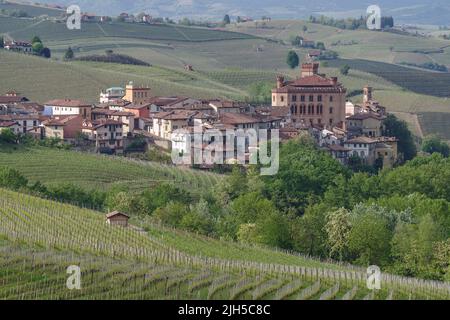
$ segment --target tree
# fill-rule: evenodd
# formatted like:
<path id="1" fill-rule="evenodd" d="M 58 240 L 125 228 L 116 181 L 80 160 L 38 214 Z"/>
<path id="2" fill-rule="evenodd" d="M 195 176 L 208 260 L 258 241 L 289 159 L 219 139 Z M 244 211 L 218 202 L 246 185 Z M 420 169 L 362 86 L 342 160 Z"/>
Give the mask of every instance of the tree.
<path id="1" fill-rule="evenodd" d="M 19 172 L 17 170 L 6 167 L 0 167 L 0 187 L 6 188 L 14 190 L 18 190 L 22 188 L 26 188 L 28 184 L 28 180 Z"/>
<path id="2" fill-rule="evenodd" d="M 49 48 L 45 47 L 46 48 L 43 48 L 41 52 L 40 51 L 41 56 L 47 58 L 47 59 L 51 58 L 51 50 Z"/>
<path id="3" fill-rule="evenodd" d="M 444 157 L 448 158 L 450 155 L 450 147 L 448 143 L 444 141 L 442 141 L 440 137 L 436 135 L 430 135 L 423 140 L 422 145 L 422 151 L 431 154 L 435 153 L 439 153 L 443 155 Z"/>
<path id="4" fill-rule="evenodd" d="M 347 255 L 349 243 L 349 238 L 351 229 L 350 216 L 349 212 L 345 209 L 340 209 L 336 211 L 331 213 L 327 217 L 327 222 L 325 228 L 327 235 L 328 244 L 330 248 L 330 256 L 338 258 L 342 262 Z"/>
<path id="5" fill-rule="evenodd" d="M 303 33 L 306 33 L 308 31 L 308 27 L 305 25 L 303 25 L 302 29 Z"/>
<path id="6" fill-rule="evenodd" d="M 224 17 L 223 22 L 224 25 L 227 25 L 231 23 L 231 20 L 229 15 L 227 13 Z"/>
<path id="7" fill-rule="evenodd" d="M 316 44 L 316 48 L 320 50 L 326 50 L 325 44 L 322 42 L 317 42 Z"/>
<path id="8" fill-rule="evenodd" d="M 391 231 L 388 217 L 382 215 L 382 209 L 375 206 L 369 206 L 359 205 L 351 212 L 351 229 L 348 236 L 348 243 L 349 251 L 353 261 L 357 264 L 366 266 L 370 265 L 387 266 L 390 256 L 390 244 L 393 234 L 393 230 Z"/>
<path id="9" fill-rule="evenodd" d="M 351 70 L 351 67 L 350 66 L 346 64 L 347 65 L 342 66 L 340 69 L 340 73 L 343 75 L 348 75 L 350 70 Z"/>
<path id="10" fill-rule="evenodd" d="M 408 128 L 408 126 L 406 122 L 398 119 L 395 115 L 389 114 L 383 122 L 384 129 L 383 134 L 384 136 L 395 137 L 399 140 L 398 145 L 398 151 L 402 154 L 405 161 L 413 159 L 417 153 L 417 149 L 411 132 Z"/>
<path id="11" fill-rule="evenodd" d="M 0 131 L 0 142 L 2 142 L 10 144 L 15 144 L 17 141 L 17 137 L 11 129 L 7 128 Z"/>
<path id="12" fill-rule="evenodd" d="M 4 38 L 2 37 L 0 37 L 0 48 L 4 48 Z"/>
<path id="13" fill-rule="evenodd" d="M 71 47 L 68 47 L 68 48 L 65 53 L 64 58 L 66 60 L 70 60 L 74 58 L 74 56 L 75 56 L 73 51 Z"/>
<path id="14" fill-rule="evenodd" d="M 181 223 L 183 219 L 189 212 L 189 211 L 186 205 L 175 202 L 171 202 L 164 207 L 156 209 L 153 215 L 155 219 L 166 225 L 174 227 L 180 227 Z"/>
<path id="15" fill-rule="evenodd" d="M 299 58 L 296 52 L 292 50 L 290 51 L 289 52 L 287 58 L 287 63 L 291 69 L 293 69 L 299 66 L 299 62 L 300 62 Z"/>
<path id="16" fill-rule="evenodd" d="M 31 41 L 32 44 L 38 43 L 42 43 L 41 39 L 37 36 L 34 36 Z"/>
<path id="17" fill-rule="evenodd" d="M 34 52 L 39 55 L 40 55 L 44 48 L 43 44 L 40 42 L 35 42 L 35 44 L 34 42 L 32 46 L 33 52 Z"/>

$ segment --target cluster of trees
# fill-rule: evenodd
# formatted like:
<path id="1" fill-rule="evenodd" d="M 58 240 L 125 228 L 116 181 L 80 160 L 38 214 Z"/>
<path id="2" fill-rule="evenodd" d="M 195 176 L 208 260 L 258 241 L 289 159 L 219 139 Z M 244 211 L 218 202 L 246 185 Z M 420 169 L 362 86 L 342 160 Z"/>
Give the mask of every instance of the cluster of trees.
<path id="1" fill-rule="evenodd" d="M 329 17 L 323 16 L 323 15 L 319 17 L 311 16 L 310 15 L 309 21 L 312 23 L 316 23 L 324 25 L 331 26 L 341 29 L 348 29 L 350 30 L 363 29 L 367 27 L 366 19 L 365 18 L 361 16 L 360 18 L 356 19 L 352 18 L 344 19 L 336 19 Z"/>
<path id="2" fill-rule="evenodd" d="M 33 52 L 36 56 L 37 55 L 47 58 L 51 58 L 51 52 L 49 48 L 44 46 L 43 42 L 41 40 L 38 36 L 34 36 L 31 41 Z"/>
<path id="3" fill-rule="evenodd" d="M 439 136 L 435 135 L 430 135 L 423 140 L 422 145 L 422 151 L 429 154 L 438 153 L 445 157 L 450 157 L 450 147 L 448 143 L 442 140 Z"/>
<path id="4" fill-rule="evenodd" d="M 272 177 L 261 177 L 257 168 L 253 167 L 246 171 L 236 167 L 225 181 L 199 199 L 172 185 L 163 184 L 141 194 L 132 196 L 124 190 L 109 194 L 106 201 L 108 207 L 134 214 L 149 215 L 164 224 L 202 234 L 247 243 L 260 244 L 292 250 L 318 257 L 335 259 L 365 266 L 375 263 L 387 271 L 403 275 L 450 281 L 450 218 L 449 214 L 450 204 L 450 159 L 437 154 L 427 157 L 418 157 L 401 167 L 376 174 L 356 173 L 341 165 L 307 139 L 303 138 L 284 144 L 281 149 L 279 174 Z"/>
<path id="5" fill-rule="evenodd" d="M 121 54 L 110 53 L 105 55 L 91 55 L 74 58 L 68 50 L 65 55 L 65 59 L 68 60 L 89 61 L 109 63 L 114 63 L 130 65 L 146 66 L 150 66 L 150 64 L 146 62 L 127 55 Z M 73 57 L 69 60 L 70 55 Z M 73 50 L 72 53 L 73 55 Z"/>
<path id="6" fill-rule="evenodd" d="M 20 18 L 25 18 L 30 17 L 28 13 L 26 11 L 22 10 L 11 10 L 1 9 L 0 12 L 1 15 L 6 15 L 11 17 Z"/>
<path id="7" fill-rule="evenodd" d="M 446 65 L 442 65 L 437 63 L 429 62 L 421 64 L 409 63 L 404 62 L 404 63 L 401 64 L 412 66 L 421 68 L 431 70 L 442 72 L 448 72 L 448 69 Z"/>
<path id="8" fill-rule="evenodd" d="M 367 29 L 367 18 L 362 16 L 357 19 L 352 18 L 342 19 L 337 19 L 330 17 L 323 16 L 319 16 L 321 17 L 310 16 L 309 21 L 312 23 L 316 23 L 324 25 L 331 26 L 341 29 L 355 30 L 358 29 Z M 381 17 L 381 27 L 382 29 L 394 27 L 394 18 L 391 16 L 387 17 Z"/>

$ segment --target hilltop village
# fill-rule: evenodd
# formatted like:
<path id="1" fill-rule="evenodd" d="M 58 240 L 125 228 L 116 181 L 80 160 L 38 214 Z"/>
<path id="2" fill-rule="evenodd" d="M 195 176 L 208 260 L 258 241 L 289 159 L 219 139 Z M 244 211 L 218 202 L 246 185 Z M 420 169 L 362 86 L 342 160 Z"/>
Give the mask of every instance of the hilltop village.
<path id="1" fill-rule="evenodd" d="M 281 142 L 307 134 L 322 148 L 345 166 L 353 157 L 370 166 L 391 167 L 399 160 L 396 138 L 384 136 L 383 120 L 387 117 L 386 109 L 374 99 L 372 87 L 364 87 L 363 103 L 358 105 L 346 100 L 347 89 L 335 78 L 330 78 L 320 73 L 319 64 L 313 60 L 301 65 L 298 78 L 288 82 L 281 76 L 277 77 L 272 94 L 272 106 L 256 106 L 242 102 L 218 99 L 204 100 L 179 96 L 162 97 L 153 95 L 151 88 L 130 82 L 126 86 L 109 88 L 100 93 L 99 102 L 94 104 L 79 100 L 64 98 L 54 99 L 41 105 L 12 90 L 0 96 L 0 131 L 8 130 L 18 136 L 29 135 L 36 139 L 55 139 L 76 146 L 82 145 L 95 153 L 122 154 L 133 148 L 137 137 L 144 141 L 146 146 L 154 145 L 166 152 L 175 149 L 183 153 L 190 153 L 192 147 L 186 136 L 171 133 L 179 129 L 185 129 L 189 131 L 214 129 L 223 132 L 227 130 L 241 129 L 245 132 L 252 129 L 278 130 Z M 237 150 L 227 150 L 224 145 L 223 154 L 226 163 L 235 163 Z M 202 148 L 207 148 L 212 141 L 204 141 Z"/>

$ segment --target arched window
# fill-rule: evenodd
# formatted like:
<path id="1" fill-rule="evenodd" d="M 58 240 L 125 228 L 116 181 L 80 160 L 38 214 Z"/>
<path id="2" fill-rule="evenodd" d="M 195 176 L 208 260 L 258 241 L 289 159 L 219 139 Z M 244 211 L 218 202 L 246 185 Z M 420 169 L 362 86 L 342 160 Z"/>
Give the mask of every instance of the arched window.
<path id="1" fill-rule="evenodd" d="M 364 158 L 365 156 L 365 152 L 363 151 L 360 152 L 361 158 Z"/>
<path id="2" fill-rule="evenodd" d="M 318 113 L 321 114 L 323 114 L 323 106 L 321 103 L 318 107 L 319 109 Z"/>
<path id="3" fill-rule="evenodd" d="M 295 113 L 297 116 L 298 112 L 298 108 L 299 107 L 295 106 Z"/>
<path id="4" fill-rule="evenodd" d="M 308 114 L 311 114 L 311 105 L 308 105 Z"/>
<path id="5" fill-rule="evenodd" d="M 310 105 L 311 113 L 312 114 L 314 114 L 315 113 L 314 106 L 315 105 Z"/>
<path id="6" fill-rule="evenodd" d="M 291 114 L 294 114 L 294 106 L 291 106 L 290 110 Z"/>

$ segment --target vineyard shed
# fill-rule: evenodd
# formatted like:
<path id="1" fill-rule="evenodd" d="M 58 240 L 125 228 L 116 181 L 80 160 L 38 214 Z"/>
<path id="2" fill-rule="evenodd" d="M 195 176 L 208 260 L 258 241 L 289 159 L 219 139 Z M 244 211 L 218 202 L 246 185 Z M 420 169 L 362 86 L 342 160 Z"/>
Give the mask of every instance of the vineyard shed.
<path id="1" fill-rule="evenodd" d="M 124 227 L 128 227 L 128 224 L 129 216 L 123 213 L 117 211 L 113 211 L 113 212 L 107 214 L 106 217 L 106 223 L 110 225 L 115 225 Z"/>

